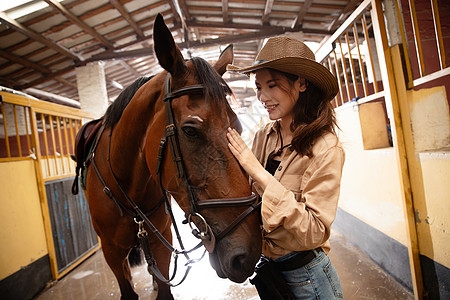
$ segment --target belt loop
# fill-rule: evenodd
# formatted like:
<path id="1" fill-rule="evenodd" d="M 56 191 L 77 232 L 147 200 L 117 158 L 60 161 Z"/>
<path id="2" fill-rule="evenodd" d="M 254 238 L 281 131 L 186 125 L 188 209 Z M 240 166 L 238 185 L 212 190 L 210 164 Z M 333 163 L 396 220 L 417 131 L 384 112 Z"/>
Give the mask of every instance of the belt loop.
<path id="1" fill-rule="evenodd" d="M 319 256 L 321 251 L 323 250 L 321 249 L 323 248 L 319 247 L 312 250 L 313 254 L 314 252 L 315 257 L 318 257 Z"/>
<path id="2" fill-rule="evenodd" d="M 312 252 L 314 253 L 315 257 L 318 257 L 320 252 L 317 250 L 320 248 L 315 248 L 317 249 L 313 249 Z"/>

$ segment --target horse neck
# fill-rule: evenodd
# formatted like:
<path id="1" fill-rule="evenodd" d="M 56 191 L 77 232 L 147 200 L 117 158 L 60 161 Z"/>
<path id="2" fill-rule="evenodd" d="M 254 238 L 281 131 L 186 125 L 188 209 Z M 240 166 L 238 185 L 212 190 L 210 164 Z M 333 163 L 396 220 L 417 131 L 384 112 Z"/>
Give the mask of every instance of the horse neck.
<path id="1" fill-rule="evenodd" d="M 149 124 L 153 122 L 159 111 L 164 109 L 163 102 L 158 100 L 162 93 L 161 88 L 164 82 L 155 77 L 153 81 L 147 83 L 138 90 L 123 112 L 122 116 L 118 123 L 114 126 L 111 138 L 111 161 L 114 161 L 114 169 L 119 177 L 128 177 L 131 172 L 135 172 L 136 168 L 141 169 L 146 169 L 145 157 L 143 153 L 144 145 L 148 131 Z"/>

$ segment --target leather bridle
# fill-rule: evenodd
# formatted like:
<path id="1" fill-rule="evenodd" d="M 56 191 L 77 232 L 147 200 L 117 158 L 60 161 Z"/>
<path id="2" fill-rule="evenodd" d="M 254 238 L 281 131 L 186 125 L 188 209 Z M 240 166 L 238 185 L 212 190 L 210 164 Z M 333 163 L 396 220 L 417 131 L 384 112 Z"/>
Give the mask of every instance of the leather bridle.
<path id="1" fill-rule="evenodd" d="M 190 183 L 188 175 L 184 165 L 177 134 L 177 130 L 173 113 L 172 104 L 173 100 L 184 95 L 204 93 L 205 88 L 204 85 L 195 85 L 183 87 L 175 91 L 171 91 L 170 82 L 170 73 L 168 73 L 165 82 L 163 99 L 165 104 L 166 120 L 166 127 L 164 135 L 160 143 L 156 172 L 158 176 L 158 180 L 161 188 L 165 196 L 168 196 L 162 184 L 161 177 L 161 166 L 163 158 L 165 146 L 167 142 L 170 146 L 172 157 L 177 169 L 177 176 L 182 179 L 188 198 L 190 207 L 186 214 L 186 218 L 189 224 L 192 217 L 195 216 L 201 220 L 205 228 L 204 232 L 193 232 L 196 237 L 200 238 L 206 242 L 208 240 L 213 243 L 212 247 L 207 248 L 210 253 L 214 250 L 214 240 L 217 242 L 230 232 L 244 219 L 260 205 L 256 203 L 257 197 L 254 193 L 247 197 L 237 198 L 207 199 L 199 201 L 194 193 L 194 189 Z M 211 230 L 205 219 L 200 213 L 202 209 L 226 207 L 235 207 L 238 206 L 249 206 L 245 211 L 240 214 L 237 218 L 218 234 L 214 234 Z"/>

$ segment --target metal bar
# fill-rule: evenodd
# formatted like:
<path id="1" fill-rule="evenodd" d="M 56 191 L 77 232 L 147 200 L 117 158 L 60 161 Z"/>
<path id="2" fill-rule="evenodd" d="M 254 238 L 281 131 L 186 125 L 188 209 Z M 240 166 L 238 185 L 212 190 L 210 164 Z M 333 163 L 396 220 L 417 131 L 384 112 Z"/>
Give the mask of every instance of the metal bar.
<path id="1" fill-rule="evenodd" d="M 75 154 L 75 139 L 73 129 L 73 122 L 75 122 L 75 120 L 71 119 L 69 119 L 69 129 L 71 140 L 72 150 L 72 154 Z"/>
<path id="2" fill-rule="evenodd" d="M 435 33 L 436 37 L 436 41 L 438 52 L 441 70 L 446 68 L 445 53 L 445 52 L 442 35 L 440 20 L 439 13 L 438 5 L 436 0 L 431 0 L 431 6 L 433 18 Z"/>
<path id="3" fill-rule="evenodd" d="M 18 146 L 19 157 L 22 157 L 22 149 L 21 145 L 19 129 L 17 117 L 16 105 L 12 105 L 13 108 L 14 120 L 16 132 L 17 148 Z"/>
<path id="4" fill-rule="evenodd" d="M 53 279 L 56 279 L 58 273 L 56 257 L 53 239 L 53 234 L 51 228 L 51 222 L 48 208 L 48 204 L 46 195 L 45 186 L 41 164 L 42 164 L 42 159 L 40 147 L 40 141 L 37 123 L 36 113 L 33 108 L 30 108 L 30 122 L 32 135 L 32 142 L 36 152 L 35 167 L 41 207 L 43 217 L 46 240 L 52 274 Z M 41 120 L 43 117 L 41 113 Z"/>
<path id="5" fill-rule="evenodd" d="M 64 157 L 64 150 L 62 140 L 61 131 L 60 120 L 58 116 L 56 116 L 56 121 L 57 129 L 58 139 L 60 150 L 60 155 L 62 167 L 62 173 L 65 174 Z"/>
<path id="6" fill-rule="evenodd" d="M 340 102 L 338 106 L 340 106 L 344 104 L 344 97 L 342 83 L 340 75 L 339 64 L 336 52 L 333 49 L 333 54 L 335 59 L 335 63 L 337 76 L 339 86 L 340 98 Z"/>
<path id="7" fill-rule="evenodd" d="M 450 75 L 450 68 L 445 68 L 447 69 L 440 70 L 428 75 L 425 75 L 424 77 L 413 80 L 412 85 L 414 87 L 425 83 L 436 79 L 444 77 Z"/>
<path id="8" fill-rule="evenodd" d="M 73 171 L 72 165 L 73 166 L 71 162 L 70 155 L 69 139 L 68 136 L 67 126 L 66 124 L 68 120 L 65 118 L 63 118 L 63 128 L 65 140 L 66 150 L 67 155 L 66 156 L 68 160 L 69 173 Z"/>
<path id="9" fill-rule="evenodd" d="M 355 23 L 353 25 L 353 32 L 357 49 L 358 54 L 358 58 L 360 70 L 362 78 L 363 87 L 364 91 L 364 95 L 365 97 L 368 96 L 368 89 L 366 79 L 367 81 L 366 76 L 364 70 L 364 64 L 362 58 L 360 49 L 359 44 L 358 35 L 358 31 L 356 23 L 356 20 Z"/>
<path id="10" fill-rule="evenodd" d="M 400 7 L 398 1 L 395 1 L 396 5 L 397 15 L 399 20 L 398 21 L 399 26 L 401 34 L 402 40 L 403 55 L 404 55 L 406 69 L 407 75 L 408 88 L 411 88 L 413 79 L 411 67 L 410 54 L 408 48 L 408 42 L 406 36 L 402 12 L 400 11 Z"/>
<path id="11" fill-rule="evenodd" d="M 7 157 L 10 158 L 11 156 L 10 146 L 9 142 L 9 138 L 7 128 L 7 121 L 5 111 L 4 104 L 5 103 L 1 102 L 1 108 L 3 119 L 4 130 L 5 138 L 5 142 L 7 153 Z"/>
<path id="12" fill-rule="evenodd" d="M 336 78 L 336 76 L 335 71 L 333 67 L 332 68 L 332 64 L 330 56 L 328 56 L 327 59 L 328 64 L 328 68 L 332 73 Z M 334 97 L 333 102 L 333 104 L 335 108 L 338 107 L 338 94 Z"/>
<path id="13" fill-rule="evenodd" d="M 58 175 L 60 174 L 57 159 L 57 154 L 56 141 L 55 134 L 53 126 L 53 120 L 52 115 L 48 115 L 49 117 L 50 131 L 51 135 L 51 139 L 53 150 L 53 159 L 54 159 L 56 175 Z"/>
<path id="14" fill-rule="evenodd" d="M 344 22 L 322 46 L 316 53 L 316 60 L 321 61 L 333 51 L 328 49 L 333 49 L 332 45 L 344 32 L 352 23 L 366 11 L 371 4 L 371 0 L 364 0 L 353 12 Z"/>
<path id="15" fill-rule="evenodd" d="M 77 132 L 78 133 L 79 130 L 81 126 L 81 120 L 75 120 L 75 137 Z"/>
<path id="16" fill-rule="evenodd" d="M 20 95 L 8 93 L 9 92 L 0 91 L 0 96 L 3 98 L 3 102 L 24 106 L 31 107 L 33 108 L 35 112 L 51 113 L 55 115 L 71 117 L 77 117 L 90 119 L 94 119 L 96 116 L 92 113 L 87 112 L 82 110 L 70 107 L 52 103 L 45 101 L 31 99 Z"/>
<path id="17" fill-rule="evenodd" d="M 372 53 L 370 45 L 370 38 L 368 32 L 367 23 L 365 15 L 363 15 L 363 17 L 361 20 L 362 23 L 364 28 L 364 34 L 367 45 L 370 61 L 372 72 L 374 89 L 375 93 L 378 93 L 379 92 L 378 87 L 376 75 L 373 60 Z"/>
<path id="18" fill-rule="evenodd" d="M 357 82 L 355 69 L 351 52 L 350 42 L 348 32 L 345 32 L 345 37 L 348 48 L 349 61 L 350 63 L 352 78 L 354 86 L 355 96 L 355 97 L 359 97 L 358 87 Z"/>
<path id="19" fill-rule="evenodd" d="M 416 53 L 418 61 L 419 71 L 420 77 L 421 77 L 426 74 L 425 73 L 425 67 L 423 58 L 423 54 L 422 50 L 420 37 L 418 23 L 417 18 L 414 1 L 412 0 L 408 0 L 410 10 L 410 14 L 412 23 L 412 27 L 414 36 L 414 40 L 416 48 Z"/>
<path id="20" fill-rule="evenodd" d="M 345 61 L 345 57 L 343 53 L 342 45 L 339 37 L 338 40 L 338 41 L 340 49 L 342 62 L 343 67 L 343 71 L 345 82 L 346 92 L 347 90 L 348 101 L 351 101 L 352 98 L 349 86 L 349 81 L 348 77 L 346 64 Z M 344 99 L 343 103 L 347 102 Z"/>
<path id="21" fill-rule="evenodd" d="M 47 128 L 45 118 L 45 116 L 42 112 L 41 115 L 41 119 L 43 132 L 44 142 L 45 151 L 46 155 L 47 167 L 47 176 L 50 176 L 52 172 L 50 166 L 50 160 L 48 144 L 47 135 Z"/>
<path id="22" fill-rule="evenodd" d="M 28 154 L 29 156 L 32 152 L 32 150 L 30 138 L 29 125 L 28 120 L 29 116 L 30 116 L 28 112 L 29 108 L 25 106 L 23 106 L 24 112 L 25 125 L 26 131 L 26 137 L 28 150 Z"/>

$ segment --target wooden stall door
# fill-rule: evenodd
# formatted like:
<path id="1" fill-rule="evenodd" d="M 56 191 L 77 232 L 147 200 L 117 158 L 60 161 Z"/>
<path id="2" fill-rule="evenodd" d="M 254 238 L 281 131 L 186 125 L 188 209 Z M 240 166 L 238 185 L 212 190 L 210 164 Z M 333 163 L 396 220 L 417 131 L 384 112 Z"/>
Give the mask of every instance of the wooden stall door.
<path id="1" fill-rule="evenodd" d="M 53 235 L 58 273 L 61 273 L 79 259 L 94 249 L 98 246 L 98 239 L 91 222 L 88 204 L 83 192 L 78 193 L 78 195 L 73 195 L 71 192 L 73 177 L 60 179 L 46 182 L 45 187 L 47 198 Z"/>

